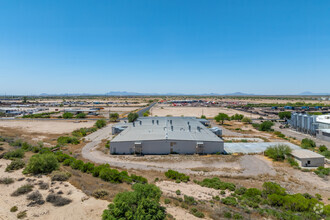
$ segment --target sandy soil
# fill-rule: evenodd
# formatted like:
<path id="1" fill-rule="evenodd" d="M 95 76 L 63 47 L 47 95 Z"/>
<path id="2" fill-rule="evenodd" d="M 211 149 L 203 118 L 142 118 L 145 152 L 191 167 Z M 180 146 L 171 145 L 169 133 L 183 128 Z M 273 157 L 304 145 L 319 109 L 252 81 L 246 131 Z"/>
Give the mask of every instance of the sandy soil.
<path id="1" fill-rule="evenodd" d="M 25 130 L 28 133 L 35 133 L 33 132 L 48 134 L 59 134 L 70 133 L 75 130 L 80 128 L 87 127 L 91 127 L 94 125 L 95 121 L 86 121 L 88 120 L 82 121 L 84 120 L 78 121 L 73 121 L 67 120 L 69 121 L 59 120 L 0 120 L 0 129 L 12 128 Z"/>
<path id="2" fill-rule="evenodd" d="M 258 118 L 261 116 L 255 114 L 247 113 L 232 109 L 230 109 L 223 107 L 176 107 L 168 106 L 156 105 L 151 109 L 150 113 L 151 111 L 152 116 L 165 116 L 169 115 L 174 116 L 180 116 L 201 117 L 201 115 L 205 115 L 207 118 L 211 118 L 215 117 L 219 112 L 227 114 L 231 116 L 237 113 L 238 114 L 242 114 L 247 117 L 252 118 Z"/>
<path id="3" fill-rule="evenodd" d="M 52 185 L 49 177 L 43 175 L 41 178 L 31 177 L 26 177 L 26 179 L 18 182 L 17 179 L 24 177 L 21 170 L 9 173 L 3 171 L 10 162 L 11 161 L 0 159 L 0 177 L 10 177 L 16 180 L 14 183 L 9 185 L 0 185 L 0 220 L 16 219 L 17 212 L 27 210 L 27 218 L 29 219 L 62 220 L 67 219 L 69 220 L 74 219 L 99 219 L 104 209 L 106 209 L 109 202 L 102 200 L 98 200 L 92 197 L 88 197 L 81 191 L 77 189 L 67 182 L 56 182 Z M 45 204 L 32 207 L 27 206 L 29 202 L 26 198 L 26 195 L 15 197 L 10 196 L 11 193 L 24 184 L 28 183 L 30 179 L 30 184 L 34 185 L 34 191 L 38 190 L 42 195 L 44 200 L 49 193 L 49 190 L 40 190 L 36 183 L 41 180 L 50 184 L 50 189 L 54 189 L 55 193 L 61 191 L 65 194 L 61 195 L 72 200 L 72 202 L 68 205 L 60 207 L 55 207 L 51 204 L 47 202 Z M 18 211 L 13 213 L 9 211 L 12 206 L 18 206 Z"/>
<path id="4" fill-rule="evenodd" d="M 193 220 L 200 220 L 200 218 L 198 218 L 191 214 L 186 210 L 182 208 L 168 205 L 165 205 L 166 209 L 166 211 L 172 215 L 176 220 L 188 220 L 186 219 Z M 203 218 L 206 219 L 210 219 L 208 218 Z"/>
<path id="5" fill-rule="evenodd" d="M 192 183 L 186 183 L 180 182 L 182 183 L 177 183 L 169 181 L 160 181 L 162 182 L 157 182 L 156 184 L 162 191 L 164 195 L 171 197 L 182 197 L 185 195 L 193 197 L 197 200 L 209 201 L 210 199 L 211 201 L 214 196 L 221 196 L 220 194 L 220 190 L 217 190 L 205 187 Z M 177 189 L 181 191 L 181 196 L 178 196 L 176 193 Z M 226 193 L 229 194 L 229 192 Z"/>

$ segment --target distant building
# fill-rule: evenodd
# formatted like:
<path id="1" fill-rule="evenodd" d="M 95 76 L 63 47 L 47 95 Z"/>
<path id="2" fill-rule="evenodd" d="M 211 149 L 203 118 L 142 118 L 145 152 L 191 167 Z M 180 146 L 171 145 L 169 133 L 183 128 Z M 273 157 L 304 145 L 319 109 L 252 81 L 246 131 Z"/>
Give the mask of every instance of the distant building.
<path id="1" fill-rule="evenodd" d="M 110 143 L 110 154 L 169 154 L 173 153 L 184 154 L 210 154 L 224 151 L 224 141 L 202 124 L 199 119 L 188 117 L 142 117 L 131 123 L 121 123 L 114 126 L 112 132 L 115 134 L 119 133 Z"/>
<path id="2" fill-rule="evenodd" d="M 324 166 L 325 161 L 325 157 L 324 156 L 309 150 L 304 149 L 301 149 L 297 150 L 293 150 L 291 154 L 295 159 L 301 167 L 317 167 Z"/>

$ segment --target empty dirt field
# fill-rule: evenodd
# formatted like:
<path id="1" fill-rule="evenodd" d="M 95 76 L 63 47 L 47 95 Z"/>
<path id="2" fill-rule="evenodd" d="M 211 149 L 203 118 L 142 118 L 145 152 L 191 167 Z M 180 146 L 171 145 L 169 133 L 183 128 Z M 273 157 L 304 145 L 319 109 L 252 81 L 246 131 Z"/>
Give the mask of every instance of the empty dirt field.
<path id="1" fill-rule="evenodd" d="M 150 111 L 151 115 L 154 116 L 165 116 L 169 115 L 173 116 L 200 117 L 204 115 L 208 118 L 213 118 L 221 112 L 227 114 L 231 116 L 237 113 L 238 114 L 242 114 L 247 117 L 252 118 L 259 118 L 260 116 L 255 114 L 247 113 L 223 107 L 179 107 L 160 105 L 155 105 Z"/>
<path id="2" fill-rule="evenodd" d="M 94 125 L 95 121 L 79 120 L 81 121 L 73 120 L 53 120 L 49 119 L 51 120 L 0 120 L 0 131 L 2 130 L 6 130 L 7 128 L 12 129 L 17 129 L 24 130 L 24 132 L 29 133 L 33 133 L 54 134 L 61 134 L 70 133 L 75 130 L 80 128 L 87 127 L 91 127 Z"/>

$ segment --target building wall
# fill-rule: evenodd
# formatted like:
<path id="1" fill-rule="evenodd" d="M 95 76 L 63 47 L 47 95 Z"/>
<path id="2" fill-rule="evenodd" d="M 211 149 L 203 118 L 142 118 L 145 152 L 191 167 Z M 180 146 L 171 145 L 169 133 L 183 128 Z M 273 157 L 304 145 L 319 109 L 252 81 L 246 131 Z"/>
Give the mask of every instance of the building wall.
<path id="1" fill-rule="evenodd" d="M 172 153 L 185 154 L 196 154 L 196 147 L 197 143 L 196 141 L 174 140 L 150 140 L 146 141 L 141 141 L 142 145 L 142 154 L 168 154 Z M 112 154 L 116 153 L 117 154 L 130 154 L 134 153 L 134 147 L 135 141 L 129 141 L 125 142 L 110 142 L 110 153 Z M 203 153 L 208 154 L 213 154 L 219 152 L 224 152 L 224 142 L 203 142 L 204 146 Z"/>
<path id="2" fill-rule="evenodd" d="M 298 163 L 300 167 L 315 167 L 324 166 L 324 158 L 295 158 L 295 159 Z M 310 161 L 310 164 L 308 164 L 308 161 Z"/>
<path id="3" fill-rule="evenodd" d="M 319 139 L 330 142 L 330 138 L 329 133 L 326 133 L 319 130 L 316 134 L 316 137 Z"/>

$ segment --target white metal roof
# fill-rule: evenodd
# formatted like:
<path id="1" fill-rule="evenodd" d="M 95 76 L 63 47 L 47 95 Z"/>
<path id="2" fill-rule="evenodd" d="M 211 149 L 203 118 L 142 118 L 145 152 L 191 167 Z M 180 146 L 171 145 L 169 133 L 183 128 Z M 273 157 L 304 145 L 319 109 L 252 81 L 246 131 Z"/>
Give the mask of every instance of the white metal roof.
<path id="1" fill-rule="evenodd" d="M 321 115 L 316 117 L 316 121 L 320 123 L 330 124 L 330 115 Z"/>
<path id="2" fill-rule="evenodd" d="M 306 158 L 324 158 L 324 156 L 309 150 L 304 149 L 300 149 L 298 150 L 293 150 L 291 154 L 295 157 L 298 158 L 302 159 L 304 158 L 308 159 Z"/>
<path id="3" fill-rule="evenodd" d="M 188 117 L 143 117 L 138 119 L 135 123 L 122 123 L 117 126 L 127 126 L 127 128 L 115 137 L 111 142 L 133 141 L 156 140 L 182 140 L 205 141 L 209 141 L 224 142 L 207 128 L 200 123 L 196 118 Z"/>

